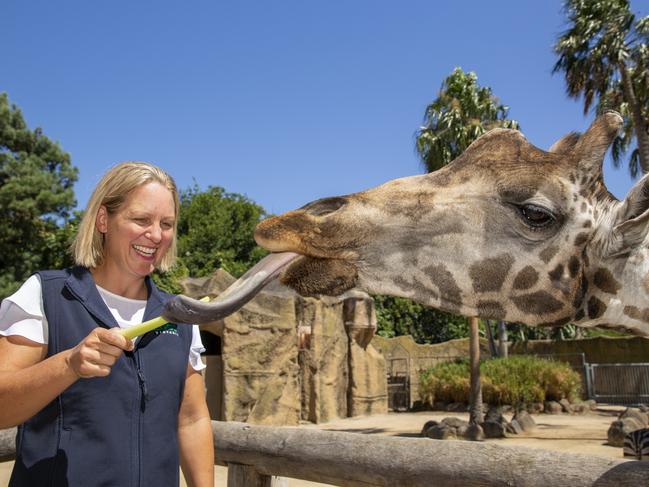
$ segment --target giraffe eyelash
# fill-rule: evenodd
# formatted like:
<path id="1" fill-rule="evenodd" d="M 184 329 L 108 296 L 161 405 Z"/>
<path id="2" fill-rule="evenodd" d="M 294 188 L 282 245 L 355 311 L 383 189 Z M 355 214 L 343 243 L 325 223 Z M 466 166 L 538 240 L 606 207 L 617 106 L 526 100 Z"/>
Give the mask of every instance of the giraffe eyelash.
<path id="1" fill-rule="evenodd" d="M 557 217 L 549 209 L 533 204 L 524 204 L 515 206 L 518 212 L 526 225 L 527 225 L 533 230 L 541 230 L 550 226 L 557 221 Z"/>

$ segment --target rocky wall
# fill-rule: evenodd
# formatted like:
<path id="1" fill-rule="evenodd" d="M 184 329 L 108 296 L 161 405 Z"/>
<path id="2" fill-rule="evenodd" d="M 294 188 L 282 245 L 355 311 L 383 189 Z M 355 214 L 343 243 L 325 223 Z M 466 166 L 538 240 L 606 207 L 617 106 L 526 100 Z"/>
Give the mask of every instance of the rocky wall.
<path id="1" fill-rule="evenodd" d="M 301 350 L 302 382 L 303 399 L 301 419 L 316 423 L 326 422 L 347 416 L 347 392 L 349 379 L 347 357 L 347 342 L 342 315 L 342 301 L 329 298 L 318 299 L 310 298 L 297 298 L 296 303 L 298 327 L 303 335 L 303 346 Z"/>
<path id="2" fill-rule="evenodd" d="M 200 326 L 202 330 L 219 335 L 222 339 L 221 357 L 206 360 L 215 370 L 206 371 L 208 402 L 213 419 L 277 425 L 296 425 L 301 420 L 319 423 L 354 415 L 387 412 L 387 388 L 384 358 L 370 343 L 376 329 L 373 301 L 366 294 L 354 291 L 340 297 L 303 298 L 275 281 L 236 313 L 224 319 Z M 186 280 L 184 284 L 186 294 L 194 297 L 217 296 L 235 280 L 222 270 L 208 278 Z"/>
<path id="3" fill-rule="evenodd" d="M 348 416 L 370 415 L 387 413 L 387 387 L 386 364 L 385 359 L 381 353 L 373 347 L 371 343 L 377 328 L 374 304 L 365 294 L 349 292 L 344 302 L 343 313 L 348 339 L 349 386 L 348 391 Z"/>

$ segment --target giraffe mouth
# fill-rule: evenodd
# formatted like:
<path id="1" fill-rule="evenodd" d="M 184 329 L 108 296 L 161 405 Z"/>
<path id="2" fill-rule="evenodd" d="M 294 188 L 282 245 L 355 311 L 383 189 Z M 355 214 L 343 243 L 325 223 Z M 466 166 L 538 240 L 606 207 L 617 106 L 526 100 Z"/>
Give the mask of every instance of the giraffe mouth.
<path id="1" fill-rule="evenodd" d="M 288 264 L 281 273 L 279 277 L 282 284 L 290 287 L 303 296 L 310 296 L 323 295 L 336 296 L 356 286 L 358 279 L 358 270 L 356 265 L 347 260 L 331 258 L 323 258 L 303 255 Z"/>

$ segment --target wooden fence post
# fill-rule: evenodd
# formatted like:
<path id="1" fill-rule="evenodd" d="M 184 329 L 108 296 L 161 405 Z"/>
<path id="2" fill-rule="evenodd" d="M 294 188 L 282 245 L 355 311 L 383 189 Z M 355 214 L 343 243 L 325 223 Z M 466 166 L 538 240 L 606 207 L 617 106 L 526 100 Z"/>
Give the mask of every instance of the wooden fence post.
<path id="1" fill-rule="evenodd" d="M 288 479 L 270 475 L 261 474 L 252 466 L 233 463 L 228 463 L 227 487 L 288 487 Z"/>

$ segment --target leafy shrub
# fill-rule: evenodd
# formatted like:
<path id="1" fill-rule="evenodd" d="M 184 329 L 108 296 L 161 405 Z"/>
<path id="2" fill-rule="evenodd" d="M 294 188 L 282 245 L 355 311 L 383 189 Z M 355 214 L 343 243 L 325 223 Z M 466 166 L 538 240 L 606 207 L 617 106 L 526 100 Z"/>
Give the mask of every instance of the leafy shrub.
<path id="1" fill-rule="evenodd" d="M 507 358 L 499 358 L 481 362 L 481 377 L 483 400 L 487 403 L 497 405 L 509 404 L 518 405 L 549 400 L 572 399 L 579 397 L 581 390 L 581 381 L 578 373 L 574 372 L 569 365 L 563 362 L 541 359 L 536 357 L 520 355 Z M 420 379 L 420 395 L 423 402 L 431 404 L 436 401 L 445 402 L 460 402 L 469 403 L 470 375 L 468 360 L 436 364 L 422 373 Z"/>

